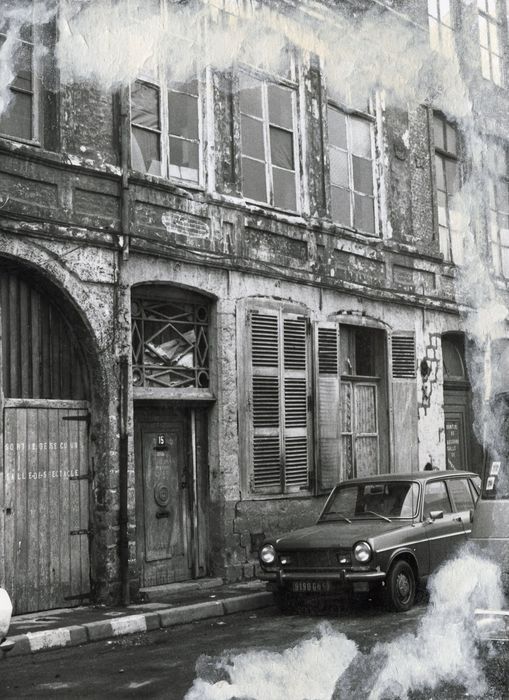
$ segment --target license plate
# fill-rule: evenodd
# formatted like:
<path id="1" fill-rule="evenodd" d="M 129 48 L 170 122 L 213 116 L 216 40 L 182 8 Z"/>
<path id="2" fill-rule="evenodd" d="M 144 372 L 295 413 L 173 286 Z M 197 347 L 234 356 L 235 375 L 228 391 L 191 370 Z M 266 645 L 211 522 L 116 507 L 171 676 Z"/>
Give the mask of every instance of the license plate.
<path id="1" fill-rule="evenodd" d="M 323 593 L 331 591 L 331 585 L 329 581 L 293 581 L 292 584 L 292 591 L 298 593 Z"/>

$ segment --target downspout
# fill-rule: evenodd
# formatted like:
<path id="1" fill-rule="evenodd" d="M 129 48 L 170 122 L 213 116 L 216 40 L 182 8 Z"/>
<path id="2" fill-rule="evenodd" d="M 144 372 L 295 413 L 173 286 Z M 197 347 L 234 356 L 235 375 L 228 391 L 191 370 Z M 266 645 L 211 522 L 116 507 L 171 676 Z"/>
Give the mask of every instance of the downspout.
<path id="1" fill-rule="evenodd" d="M 124 313 L 127 307 L 128 282 L 125 278 L 125 263 L 129 256 L 130 230 L 130 201 L 129 180 L 130 134 L 129 88 L 124 88 L 119 92 L 120 110 L 120 131 L 119 135 L 121 176 L 121 184 L 120 199 L 121 203 L 120 220 L 120 231 L 118 253 L 117 303 L 118 317 L 116 321 L 119 325 L 121 336 L 118 341 L 121 349 L 119 359 L 119 396 L 120 418 L 119 443 L 119 557 L 122 605 L 127 606 L 130 602 L 129 575 L 129 536 L 128 532 L 129 514 L 128 506 L 129 452 L 128 446 L 129 436 L 129 410 L 130 406 L 129 365 L 130 348 L 129 331 L 127 327 L 128 314 Z"/>

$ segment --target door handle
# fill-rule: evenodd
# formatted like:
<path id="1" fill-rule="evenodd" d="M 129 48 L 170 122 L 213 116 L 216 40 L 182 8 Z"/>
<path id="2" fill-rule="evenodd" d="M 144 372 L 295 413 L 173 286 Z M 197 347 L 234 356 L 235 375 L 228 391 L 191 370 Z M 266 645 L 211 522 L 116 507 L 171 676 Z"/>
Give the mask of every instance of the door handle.
<path id="1" fill-rule="evenodd" d="M 180 486 L 182 489 L 187 488 L 188 484 L 186 480 L 184 480 L 180 482 Z"/>

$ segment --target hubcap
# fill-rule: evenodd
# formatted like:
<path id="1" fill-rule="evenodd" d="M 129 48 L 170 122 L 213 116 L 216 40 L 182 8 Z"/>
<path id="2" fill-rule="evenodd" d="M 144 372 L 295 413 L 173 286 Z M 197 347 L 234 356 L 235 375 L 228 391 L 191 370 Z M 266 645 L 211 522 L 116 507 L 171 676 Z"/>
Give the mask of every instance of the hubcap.
<path id="1" fill-rule="evenodd" d="M 397 577 L 396 582 L 396 589 L 399 597 L 401 601 L 405 601 L 409 597 L 411 590 L 411 585 L 408 576 L 401 572 Z"/>

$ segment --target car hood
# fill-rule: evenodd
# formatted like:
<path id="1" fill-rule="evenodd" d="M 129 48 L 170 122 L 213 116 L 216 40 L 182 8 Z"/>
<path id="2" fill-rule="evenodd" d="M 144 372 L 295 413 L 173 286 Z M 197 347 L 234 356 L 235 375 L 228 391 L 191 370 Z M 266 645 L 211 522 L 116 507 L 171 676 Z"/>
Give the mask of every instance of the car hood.
<path id="1" fill-rule="evenodd" d="M 369 520 L 354 520 L 350 523 L 344 522 L 322 522 L 312 526 L 284 534 L 276 539 L 275 544 L 277 549 L 282 551 L 336 547 L 349 547 L 359 540 L 374 539 L 378 536 L 402 528 L 411 521 L 401 520 L 389 522 L 371 519 Z"/>

